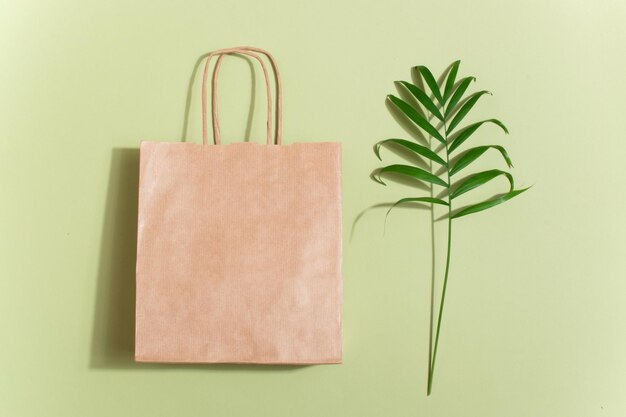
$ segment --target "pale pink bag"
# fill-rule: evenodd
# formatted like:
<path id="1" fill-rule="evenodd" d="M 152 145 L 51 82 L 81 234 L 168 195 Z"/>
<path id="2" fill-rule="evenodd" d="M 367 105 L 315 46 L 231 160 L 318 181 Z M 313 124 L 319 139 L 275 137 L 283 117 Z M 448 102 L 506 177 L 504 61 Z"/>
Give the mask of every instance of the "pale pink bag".
<path id="1" fill-rule="evenodd" d="M 341 148 L 338 142 L 281 144 L 281 84 L 275 61 L 266 51 L 251 46 L 218 50 L 207 57 L 203 79 L 203 144 L 141 141 L 136 294 L 136 360 L 148 362 L 297 364 L 340 363 L 342 359 L 341 202 Z M 268 95 L 267 144 L 245 143 L 221 144 L 216 99 L 217 76 L 222 58 L 231 53 L 250 55 L 260 62 L 264 71 Z M 208 144 L 206 87 L 210 61 L 215 54 L 219 56 L 213 74 L 213 122 L 214 143 Z M 265 54 L 272 64 L 276 78 L 277 108 L 275 145 L 273 141 L 269 76 L 263 60 L 253 52 Z"/>

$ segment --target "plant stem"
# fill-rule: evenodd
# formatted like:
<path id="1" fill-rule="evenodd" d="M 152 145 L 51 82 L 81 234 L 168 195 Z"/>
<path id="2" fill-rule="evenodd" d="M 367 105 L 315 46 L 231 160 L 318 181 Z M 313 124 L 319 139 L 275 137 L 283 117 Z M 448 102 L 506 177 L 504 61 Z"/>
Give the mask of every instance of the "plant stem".
<path id="1" fill-rule="evenodd" d="M 447 246 L 446 265 L 442 292 L 439 309 L 436 333 L 433 354 L 429 366 L 427 393 L 428 397 L 431 393 L 436 359 L 441 327 L 442 317 L 445 300 L 449 271 L 451 255 L 452 227 L 452 202 L 450 196 L 451 179 L 449 166 L 450 162 L 446 121 L 444 118 L 443 125 L 444 135 L 446 143 L 446 152 L 448 187 L 448 229 Z"/>
<path id="2" fill-rule="evenodd" d="M 448 226 L 448 232 L 447 253 L 446 266 L 443 286 L 439 310 L 436 334 L 432 359 L 428 377 L 427 395 L 430 395 L 432 389 L 432 385 L 436 359 L 442 319 L 442 316 L 445 300 L 447 285 L 449 272 L 451 248 L 452 230 L 451 208 L 449 205 Z"/>

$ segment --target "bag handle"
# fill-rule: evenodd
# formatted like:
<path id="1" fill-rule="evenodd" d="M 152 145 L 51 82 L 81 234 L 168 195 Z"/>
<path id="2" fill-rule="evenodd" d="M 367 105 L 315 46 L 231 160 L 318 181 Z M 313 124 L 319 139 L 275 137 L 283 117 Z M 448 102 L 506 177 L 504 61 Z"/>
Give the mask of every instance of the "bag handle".
<path id="1" fill-rule="evenodd" d="M 208 144 L 207 99 L 207 94 L 206 89 L 210 62 L 213 56 L 220 55 L 213 78 L 213 95 L 212 99 L 213 117 L 213 132 L 215 144 L 220 144 L 219 122 L 217 114 L 217 98 L 216 93 L 217 77 L 220 61 L 223 55 L 237 53 L 252 56 L 260 62 L 264 70 L 268 92 L 268 98 L 270 97 L 269 90 L 269 78 L 263 61 L 253 52 L 257 52 L 267 56 L 272 65 L 276 79 L 277 112 L 276 123 L 277 121 L 276 134 L 276 144 L 280 145 L 282 141 L 282 90 L 279 72 L 275 61 L 272 55 L 268 52 L 259 48 L 246 46 L 222 49 L 210 53 L 207 58 L 204 70 L 202 90 L 202 108 L 203 130 L 203 144 Z M 268 118 L 268 131 L 271 131 L 271 99 L 269 99 Z M 272 144 L 271 135 L 268 135 L 268 144 Z"/>
<path id="2" fill-rule="evenodd" d="M 267 135 L 267 145 L 272 144 L 272 105 L 271 90 L 268 72 L 265 64 L 261 58 L 255 53 L 244 51 L 234 52 L 235 53 L 250 56 L 256 59 L 260 63 L 263 70 L 266 85 L 267 103 L 267 119 L 266 123 Z M 219 127 L 218 109 L 217 100 L 217 80 L 222 60 L 227 54 L 220 54 L 214 69 L 212 83 L 212 115 L 215 144 L 221 144 L 221 135 Z"/>

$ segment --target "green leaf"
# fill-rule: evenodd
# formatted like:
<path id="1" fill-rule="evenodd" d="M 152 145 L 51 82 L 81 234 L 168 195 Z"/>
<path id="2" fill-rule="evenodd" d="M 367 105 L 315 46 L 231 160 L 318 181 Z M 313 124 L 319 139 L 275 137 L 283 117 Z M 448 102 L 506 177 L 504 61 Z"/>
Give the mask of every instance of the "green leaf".
<path id="1" fill-rule="evenodd" d="M 516 190 L 511 191 L 499 197 L 495 198 L 476 204 L 465 207 L 453 214 L 451 218 L 453 219 L 457 218 L 471 214 L 485 210 L 505 202 L 513 198 L 529 189 L 531 187 L 527 187 L 527 188 Z"/>
<path id="2" fill-rule="evenodd" d="M 381 160 L 380 153 L 380 148 L 383 144 L 387 143 L 391 143 L 396 144 L 410 150 L 439 164 L 443 166 L 447 166 L 446 162 L 434 152 L 426 147 L 407 140 L 401 139 L 391 138 L 393 139 L 387 139 L 377 143 L 374 150 L 377 157 Z"/>
<path id="3" fill-rule="evenodd" d="M 453 199 L 467 192 L 480 186 L 501 175 L 506 177 L 509 181 L 511 186 L 510 191 L 513 191 L 514 186 L 514 182 L 513 178 L 511 174 L 507 172 L 495 169 L 481 172 L 470 176 L 466 179 L 457 187 L 450 193 L 450 199 Z"/>
<path id="4" fill-rule="evenodd" d="M 404 81 L 400 81 L 401 84 L 406 87 L 417 100 L 432 114 L 441 121 L 443 121 L 443 116 L 435 105 L 425 92 L 418 87 L 408 82 Z"/>
<path id="5" fill-rule="evenodd" d="M 458 102 L 460 101 L 468 87 L 471 82 L 476 80 L 476 78 L 471 76 L 462 79 L 459 83 L 457 88 L 450 99 L 447 105 L 445 110 L 444 115 L 447 118 L 453 111 Z"/>
<path id="6" fill-rule="evenodd" d="M 417 125 L 440 142 L 446 144 L 445 140 L 440 133 L 409 104 L 403 100 L 393 95 L 389 95 L 388 97 L 392 103 L 398 107 L 405 115 Z"/>
<path id="7" fill-rule="evenodd" d="M 447 133 L 452 132 L 454 129 L 463 119 L 473 107 L 481 96 L 485 94 L 492 95 L 489 91 L 484 90 L 479 92 L 472 94 L 459 110 L 453 119 L 450 123 L 446 130 Z"/>
<path id="8" fill-rule="evenodd" d="M 406 165 L 401 165 L 398 164 L 385 167 L 380 170 L 378 174 L 378 181 L 384 185 L 386 185 L 381 178 L 382 173 L 395 173 L 404 175 L 409 176 L 418 180 L 424 181 L 446 187 L 448 187 L 447 183 L 438 177 L 420 168 L 415 167 Z"/>
<path id="9" fill-rule="evenodd" d="M 460 64 L 460 60 L 456 60 L 452 65 L 448 74 L 445 86 L 443 98 L 444 102 L 449 98 L 455 84 L 459 66 Z"/>
<path id="10" fill-rule="evenodd" d="M 461 170 L 470 164 L 491 148 L 498 150 L 506 161 L 508 167 L 511 168 L 513 167 L 512 163 L 506 151 L 502 146 L 494 145 L 488 145 L 484 146 L 481 146 L 469 149 L 459 158 L 455 164 L 450 170 L 450 175 L 453 175 Z"/>
<path id="11" fill-rule="evenodd" d="M 423 66 L 416 66 L 416 68 L 424 79 L 426 83 L 429 87 L 435 97 L 442 106 L 443 104 L 443 98 L 440 91 L 439 87 L 432 73 L 427 67 Z"/>
<path id="12" fill-rule="evenodd" d="M 474 133 L 482 124 L 487 123 L 491 123 L 495 124 L 501 128 L 508 135 L 508 130 L 503 123 L 496 119 L 488 119 L 469 125 L 460 131 L 449 147 L 448 152 L 451 153 L 456 149 Z"/>

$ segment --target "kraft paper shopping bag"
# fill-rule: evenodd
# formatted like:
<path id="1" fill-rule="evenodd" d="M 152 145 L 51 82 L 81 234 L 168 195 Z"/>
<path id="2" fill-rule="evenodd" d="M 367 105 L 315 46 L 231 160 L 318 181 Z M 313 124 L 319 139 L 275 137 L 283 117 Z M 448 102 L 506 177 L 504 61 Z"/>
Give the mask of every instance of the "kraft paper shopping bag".
<path id="1" fill-rule="evenodd" d="M 331 142 L 282 144 L 282 109 L 280 76 L 273 57 L 263 50 L 251 46 L 216 51 L 208 55 L 203 76 L 203 143 L 141 141 L 136 286 L 136 360 L 148 362 L 295 364 L 338 363 L 342 361 L 342 297 L 341 144 Z M 235 53 L 249 55 L 260 62 L 265 76 L 268 94 L 267 143 L 221 143 L 217 110 L 217 78 L 222 58 Z M 213 144 L 209 141 L 207 115 L 207 80 L 212 56 L 217 56 L 212 83 Z M 273 126 L 270 78 L 263 60 L 256 52 L 265 54 L 272 64 L 276 80 L 277 115 L 275 133 Z"/>

